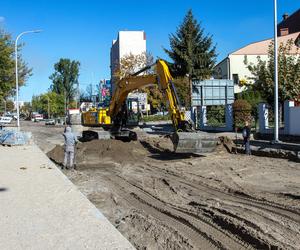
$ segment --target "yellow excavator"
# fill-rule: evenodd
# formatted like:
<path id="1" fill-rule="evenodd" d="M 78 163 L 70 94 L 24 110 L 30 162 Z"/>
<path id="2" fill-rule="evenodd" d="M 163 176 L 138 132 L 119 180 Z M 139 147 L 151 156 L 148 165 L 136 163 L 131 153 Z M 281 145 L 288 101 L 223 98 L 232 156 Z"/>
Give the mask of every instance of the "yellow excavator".
<path id="1" fill-rule="evenodd" d="M 114 92 L 107 112 L 103 113 L 105 109 L 100 110 L 102 123 L 104 125 L 110 125 L 109 133 L 111 137 L 118 139 L 129 140 L 133 140 L 137 139 L 136 133 L 126 128 L 126 119 L 127 113 L 126 100 L 130 92 L 137 90 L 150 85 L 158 85 L 168 103 L 169 114 L 172 121 L 175 132 L 171 136 L 175 153 L 205 153 L 212 152 L 216 147 L 217 140 L 213 135 L 202 132 L 195 131 L 191 122 L 185 118 L 185 113 L 182 109 L 172 79 L 169 69 L 165 61 L 161 60 L 157 60 L 154 64 L 150 65 L 127 77 L 122 78 L 117 84 Z M 88 118 L 92 115 L 88 114 L 83 114 L 83 124 L 91 126 L 93 122 L 88 122 Z M 154 67 L 156 74 L 141 74 Z"/>

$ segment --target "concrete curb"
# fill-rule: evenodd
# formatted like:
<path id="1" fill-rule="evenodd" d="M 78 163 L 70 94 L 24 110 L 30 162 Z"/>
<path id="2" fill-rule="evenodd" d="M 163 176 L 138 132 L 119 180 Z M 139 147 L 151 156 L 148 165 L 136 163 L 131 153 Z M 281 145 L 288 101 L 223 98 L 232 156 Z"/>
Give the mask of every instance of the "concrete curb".
<path id="1" fill-rule="evenodd" d="M 0 169 L 0 204 L 1 202 L 0 211 L 1 215 L 0 226 L 0 249 L 135 249 L 129 242 L 105 217 L 70 181 L 47 157 L 36 145 L 28 145 L 30 146 L 0 147 L 0 156 L 1 160 Z"/>

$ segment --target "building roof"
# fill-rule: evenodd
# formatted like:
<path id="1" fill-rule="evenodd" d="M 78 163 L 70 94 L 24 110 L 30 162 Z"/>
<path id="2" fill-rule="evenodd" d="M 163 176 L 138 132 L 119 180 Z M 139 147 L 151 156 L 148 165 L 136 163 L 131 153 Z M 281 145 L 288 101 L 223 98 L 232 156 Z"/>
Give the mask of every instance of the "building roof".
<path id="1" fill-rule="evenodd" d="M 299 9 L 291 15 L 289 16 L 285 19 L 280 22 L 277 27 L 278 27 L 278 32 L 280 35 L 280 30 L 286 28 L 288 28 L 288 32 L 291 33 L 299 32 L 300 30 L 300 9 Z M 286 13 L 285 15 L 287 15 Z"/>
<path id="2" fill-rule="evenodd" d="M 273 39 L 269 39 L 261 41 L 253 43 L 252 43 L 238 50 L 231 53 L 230 55 L 267 55 L 268 53 L 269 46 L 272 40 Z M 284 36 L 278 37 L 278 44 L 285 43 L 289 40 L 292 39 L 295 41 L 300 38 L 300 32 L 298 32 Z M 292 54 L 296 54 L 297 52 L 297 47 L 298 46 L 294 45 L 291 52 Z"/>

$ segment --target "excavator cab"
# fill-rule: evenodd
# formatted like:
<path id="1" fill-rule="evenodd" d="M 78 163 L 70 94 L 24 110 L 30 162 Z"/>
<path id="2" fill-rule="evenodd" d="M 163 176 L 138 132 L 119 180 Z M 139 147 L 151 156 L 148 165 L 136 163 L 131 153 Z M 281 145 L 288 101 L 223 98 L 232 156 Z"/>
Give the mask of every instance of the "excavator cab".
<path id="1" fill-rule="evenodd" d="M 140 110 L 139 108 L 140 104 L 138 98 L 128 98 L 126 102 L 127 104 L 127 120 L 126 122 L 127 126 L 138 126 L 140 119 Z"/>

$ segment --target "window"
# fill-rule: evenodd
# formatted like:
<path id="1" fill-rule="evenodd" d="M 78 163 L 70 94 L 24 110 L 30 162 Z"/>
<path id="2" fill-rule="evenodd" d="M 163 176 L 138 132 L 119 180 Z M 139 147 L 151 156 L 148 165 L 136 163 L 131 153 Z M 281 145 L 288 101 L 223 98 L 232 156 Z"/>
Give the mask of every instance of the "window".
<path id="1" fill-rule="evenodd" d="M 237 85 L 239 84 L 239 78 L 238 74 L 234 74 L 232 75 L 234 84 Z"/>
<path id="2" fill-rule="evenodd" d="M 280 36 L 284 36 L 289 34 L 289 29 L 287 28 L 281 28 L 280 31 Z"/>

